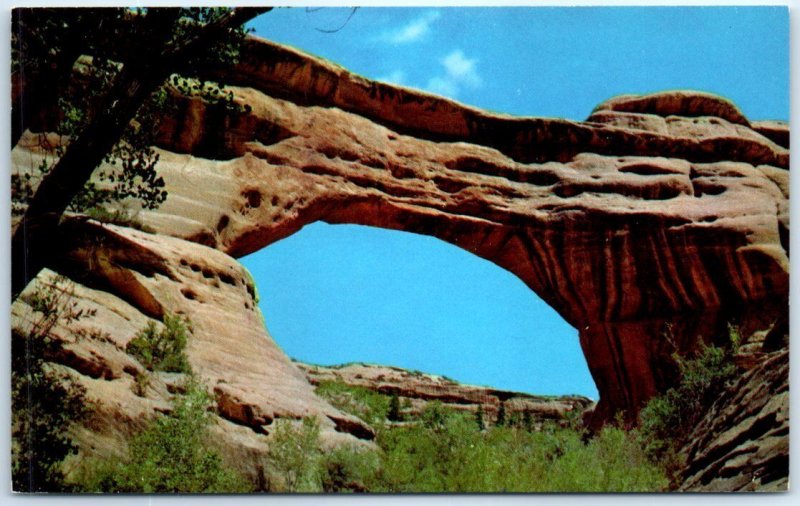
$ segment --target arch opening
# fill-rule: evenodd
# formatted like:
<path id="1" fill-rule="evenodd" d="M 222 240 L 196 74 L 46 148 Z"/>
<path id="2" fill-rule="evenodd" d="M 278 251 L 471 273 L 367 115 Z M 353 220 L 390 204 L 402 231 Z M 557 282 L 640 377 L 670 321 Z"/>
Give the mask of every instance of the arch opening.
<path id="1" fill-rule="evenodd" d="M 579 341 L 577 331 L 512 273 L 491 262 L 432 236 L 358 225 L 330 225 L 318 221 L 280 241 L 240 259 L 253 276 L 260 293 L 260 307 L 273 338 L 289 356 L 302 362 L 324 365 L 360 362 L 394 366 L 450 377 L 460 382 L 540 395 L 582 395 L 597 400 L 598 394 Z"/>

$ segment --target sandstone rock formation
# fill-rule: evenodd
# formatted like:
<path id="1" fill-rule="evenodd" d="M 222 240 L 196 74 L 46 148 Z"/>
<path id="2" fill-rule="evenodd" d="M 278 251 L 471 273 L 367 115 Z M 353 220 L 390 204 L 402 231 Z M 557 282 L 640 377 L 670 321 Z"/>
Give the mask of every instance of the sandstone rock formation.
<path id="1" fill-rule="evenodd" d="M 437 401 L 447 408 L 459 411 L 476 412 L 480 405 L 487 425 L 495 422 L 502 402 L 505 407 L 507 417 L 521 420 L 526 411 L 535 427 L 546 421 L 564 423 L 572 416 L 579 418 L 583 412 L 593 404 L 590 399 L 580 396 L 539 396 L 516 392 L 505 391 L 488 387 L 462 384 L 445 377 L 388 366 L 356 363 L 329 367 L 296 362 L 296 364 L 306 375 L 311 384 L 318 385 L 323 382 L 338 382 L 351 386 L 362 387 L 386 395 L 396 395 L 404 404 L 408 402 L 409 406 L 402 409 L 401 414 L 419 415 L 430 402 Z"/>
<path id="2" fill-rule="evenodd" d="M 318 399 L 304 378 L 266 334 L 254 303 L 251 281 L 233 259 L 272 244 L 315 221 L 361 224 L 432 235 L 478 255 L 514 273 L 580 331 L 581 344 L 601 397 L 593 419 L 598 424 L 622 409 L 631 421 L 646 400 L 669 385 L 675 374 L 671 353 L 691 350 L 701 341 L 722 335 L 725 324 L 734 319 L 745 334 L 768 327 L 788 312 L 789 173 L 788 126 L 778 122 L 751 122 L 728 100 L 703 93 L 673 92 L 616 98 L 599 105 L 585 122 L 497 115 L 417 91 L 369 81 L 332 64 L 282 46 L 250 38 L 241 64 L 218 76 L 250 110 L 230 115 L 193 97 L 176 97 L 179 113 L 164 120 L 158 169 L 168 183 L 169 199 L 157 212 L 141 211 L 137 217 L 158 234 L 76 221 L 66 228 L 65 262 L 53 266 L 86 286 L 112 294 L 107 315 L 137 323 L 171 312 L 190 316 L 194 326 L 189 353 L 191 363 L 213 387 L 223 419 L 260 437 L 274 417 L 322 416 L 331 435 L 335 428 L 369 439 L 371 429 Z M 100 385 L 131 381 L 123 357 L 107 346 L 75 352 L 69 365 Z M 46 151 L 29 131 L 11 153 L 17 172 L 32 171 Z M 131 410 L 123 409 L 109 388 L 96 395 L 130 415 L 145 401 L 130 399 Z M 128 322 L 112 337 L 119 349 L 139 326 Z"/>
<path id="3" fill-rule="evenodd" d="M 746 332 L 770 326 L 788 307 L 788 126 L 773 122 L 751 124 L 730 101 L 703 93 L 675 92 L 616 98 L 598 106 L 586 122 L 514 117 L 489 113 L 416 91 L 369 81 L 324 61 L 275 44 L 251 38 L 244 62 L 224 77 L 224 82 L 247 86 L 234 88 L 238 100 L 252 107 L 251 112 L 228 117 L 194 99 L 182 101 L 180 114 L 169 120 L 162 141 L 162 169 L 172 196 L 158 213 L 143 213 L 145 221 L 160 232 L 209 245 L 237 257 L 268 245 L 317 220 L 368 225 L 432 235 L 479 255 L 514 273 L 580 331 L 582 347 L 601 396 L 596 419 L 606 419 L 619 409 L 631 414 L 673 379 L 670 353 L 690 350 L 698 341 L 722 334 L 726 322 L 735 319 Z"/>
<path id="4" fill-rule="evenodd" d="M 320 422 L 324 443 L 330 445 L 375 437 L 373 430 L 364 422 L 334 408 L 314 394 L 312 387 L 281 351 L 267 333 L 255 301 L 252 280 L 240 264 L 225 254 L 189 241 L 76 219 L 65 224 L 64 255 L 55 268 L 69 276 L 70 301 L 91 315 L 76 322 L 61 322 L 51 336 L 63 346 L 52 362 L 86 388 L 86 401 L 91 407 L 91 418 L 75 430 L 82 458 L 93 455 L 107 456 L 122 453 L 125 439 L 140 429 L 153 414 L 171 409 L 170 399 L 183 380 L 173 374 L 154 373 L 143 397 L 134 393 L 134 381 L 145 368 L 124 350 L 127 344 L 152 321 L 159 322 L 166 312 L 187 318 L 190 332 L 187 354 L 193 370 L 216 400 L 215 444 L 229 462 L 257 482 L 265 461 L 271 427 L 276 418 L 297 419 L 314 415 Z M 34 291 L 53 284 L 53 272 L 44 270 L 12 306 L 12 328 L 22 336 L 38 316 L 27 300 Z"/>
<path id="5" fill-rule="evenodd" d="M 689 439 L 690 443 L 683 449 L 688 464 L 684 472 L 680 490 L 697 492 L 750 491 L 783 491 L 788 489 L 789 463 L 789 397 L 788 372 L 789 364 L 788 349 L 759 357 L 756 366 L 741 377 L 724 392 L 696 427 Z"/>

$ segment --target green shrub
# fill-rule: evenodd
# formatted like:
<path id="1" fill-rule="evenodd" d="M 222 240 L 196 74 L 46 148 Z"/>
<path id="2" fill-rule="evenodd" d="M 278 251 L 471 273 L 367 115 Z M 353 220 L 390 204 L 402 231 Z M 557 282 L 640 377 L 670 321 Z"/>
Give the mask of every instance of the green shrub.
<path id="1" fill-rule="evenodd" d="M 395 394 L 391 396 L 387 414 L 387 419 L 391 421 L 402 421 L 403 418 L 400 411 L 400 404 L 399 395 Z"/>
<path id="2" fill-rule="evenodd" d="M 469 415 L 445 412 L 444 418 L 432 426 L 423 424 L 395 427 L 379 433 L 378 442 L 382 450 L 381 465 L 371 491 L 396 493 L 401 492 L 550 492 L 559 491 L 582 492 L 642 492 L 663 490 L 668 482 L 662 470 L 648 460 L 638 443 L 637 435 L 610 427 L 585 443 L 581 432 L 551 424 L 547 430 L 536 432 L 506 427 L 493 427 L 481 432 Z"/>
<path id="3" fill-rule="evenodd" d="M 304 418 L 301 425 L 297 427 L 289 420 L 279 420 L 269 442 L 268 457 L 268 473 L 270 477 L 269 490 L 275 492 L 322 492 L 322 474 L 321 470 L 322 454 L 319 448 L 319 424 L 316 418 Z"/>
<path id="4" fill-rule="evenodd" d="M 501 427 L 505 425 L 506 425 L 506 412 L 505 403 L 501 401 L 498 409 L 498 413 L 496 421 L 496 425 Z"/>
<path id="5" fill-rule="evenodd" d="M 378 393 L 363 387 L 348 385 L 339 381 L 322 381 L 316 388 L 316 393 L 338 409 L 358 417 L 370 424 L 382 424 L 386 420 L 390 407 L 391 400 L 389 396 Z"/>
<path id="6" fill-rule="evenodd" d="M 140 397 L 144 397 L 148 388 L 150 384 L 150 376 L 147 372 L 143 371 L 141 372 L 137 372 L 135 376 L 134 381 L 131 388 L 134 394 Z"/>
<path id="7" fill-rule="evenodd" d="M 176 397 L 171 414 L 158 416 L 146 428 L 131 439 L 128 444 L 128 458 L 123 460 L 90 461 L 79 474 L 78 480 L 85 492 L 175 493 L 225 493 L 250 491 L 250 486 L 241 476 L 225 467 L 220 456 L 208 448 L 208 429 L 211 422 L 209 408 L 211 399 L 201 384 L 191 378 L 187 384 L 185 394 Z"/>
<path id="8" fill-rule="evenodd" d="M 552 466 L 544 476 L 541 490 L 556 492 L 650 492 L 664 490 L 669 483 L 662 469 L 649 461 L 641 447 L 635 432 L 629 432 L 616 427 L 606 427 L 596 436 L 584 444 L 581 440 L 579 434 L 572 431 L 561 431 L 568 435 L 558 457 L 553 459 Z"/>
<path id="9" fill-rule="evenodd" d="M 736 375 L 736 367 L 731 359 L 730 351 L 714 346 L 703 346 L 696 357 L 688 360 L 679 359 L 678 363 L 681 371 L 681 382 L 663 394 L 650 400 L 640 413 L 640 428 L 644 450 L 652 461 L 662 463 L 670 474 L 674 474 L 681 466 L 681 461 L 677 451 L 687 442 L 687 438 L 695 426 L 717 398 L 726 385 Z"/>
<path id="10" fill-rule="evenodd" d="M 186 322 L 176 315 L 165 315 L 163 320 L 164 328 L 159 331 L 155 323 L 151 321 L 139 334 L 127 344 L 126 350 L 140 361 L 148 370 L 185 373 L 190 373 L 191 369 L 185 354 L 185 349 L 187 342 L 187 333 Z"/>
<path id="11" fill-rule="evenodd" d="M 368 492 L 374 485 L 380 465 L 380 458 L 377 452 L 364 448 L 359 448 L 355 446 L 343 446 L 335 449 L 323 457 L 322 464 L 322 490 L 327 493 L 338 492 Z"/>

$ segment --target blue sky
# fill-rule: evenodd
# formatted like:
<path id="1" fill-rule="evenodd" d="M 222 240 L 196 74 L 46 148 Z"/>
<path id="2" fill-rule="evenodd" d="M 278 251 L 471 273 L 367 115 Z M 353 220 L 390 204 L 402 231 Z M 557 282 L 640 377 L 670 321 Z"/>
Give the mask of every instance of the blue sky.
<path id="1" fill-rule="evenodd" d="M 322 56 L 364 76 L 443 94 L 471 105 L 509 114 L 585 119 L 597 104 L 614 95 L 688 88 L 718 93 L 734 101 L 750 119 L 789 119 L 788 15 L 785 8 L 705 8 L 361 8 L 351 16 L 351 9 L 279 9 L 254 20 L 255 34 Z M 576 331 L 510 273 L 455 247 L 429 237 L 349 225 L 317 224 L 241 260 L 254 276 L 262 296 L 261 308 L 273 337 L 293 358 L 323 364 L 362 361 L 396 365 L 450 376 L 461 381 L 541 394 L 577 393 L 598 397 L 580 350 Z"/>

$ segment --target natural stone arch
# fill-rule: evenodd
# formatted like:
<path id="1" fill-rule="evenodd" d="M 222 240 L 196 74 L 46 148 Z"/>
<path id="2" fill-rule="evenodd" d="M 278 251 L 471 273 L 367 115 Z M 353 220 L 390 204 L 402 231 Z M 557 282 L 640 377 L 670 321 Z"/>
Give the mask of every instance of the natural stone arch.
<path id="1" fill-rule="evenodd" d="M 646 400 L 669 385 L 674 375 L 670 353 L 691 350 L 700 339 L 716 336 L 732 316 L 748 331 L 765 327 L 786 314 L 788 293 L 788 139 L 784 125 L 769 123 L 751 124 L 732 104 L 715 96 L 686 92 L 619 98 L 600 105 L 586 123 L 495 115 L 418 92 L 368 81 L 323 61 L 253 38 L 242 65 L 221 76 L 224 82 L 252 86 L 235 88 L 236 96 L 252 110 L 233 117 L 211 110 L 196 99 L 181 101 L 181 113 L 167 121 L 159 169 L 167 180 L 171 198 L 158 213 L 143 213 L 144 220 L 160 232 L 206 244 L 238 257 L 264 247 L 317 220 L 373 226 L 433 235 L 510 270 L 581 332 L 581 344 L 601 396 L 595 419 L 600 422 L 622 409 L 632 418 Z M 672 339 L 664 336 L 669 323 Z"/>

